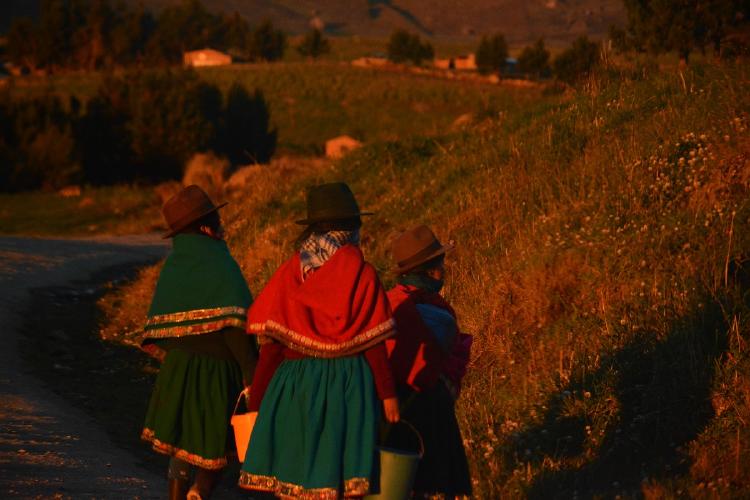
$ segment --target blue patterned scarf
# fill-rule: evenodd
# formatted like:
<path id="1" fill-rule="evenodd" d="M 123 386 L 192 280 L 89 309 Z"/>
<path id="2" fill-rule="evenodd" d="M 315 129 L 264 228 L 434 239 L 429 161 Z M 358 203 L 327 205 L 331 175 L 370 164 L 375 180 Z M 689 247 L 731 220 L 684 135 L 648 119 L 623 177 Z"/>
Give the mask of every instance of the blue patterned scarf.
<path id="1" fill-rule="evenodd" d="M 338 249 L 347 244 L 359 245 L 359 229 L 352 231 L 331 231 L 324 233 L 312 233 L 302 244 L 300 250 L 300 262 L 303 279 L 313 270 L 321 266 L 329 259 L 333 256 Z"/>

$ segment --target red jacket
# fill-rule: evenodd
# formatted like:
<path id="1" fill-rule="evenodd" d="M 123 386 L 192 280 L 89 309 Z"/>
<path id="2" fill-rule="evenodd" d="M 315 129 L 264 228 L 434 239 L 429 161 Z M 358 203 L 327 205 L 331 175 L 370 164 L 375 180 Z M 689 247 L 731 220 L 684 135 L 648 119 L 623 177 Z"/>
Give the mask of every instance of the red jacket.
<path id="1" fill-rule="evenodd" d="M 387 297 L 374 268 L 364 260 L 361 250 L 353 245 L 344 245 L 327 262 L 303 281 L 301 273 L 299 256 L 297 252 L 279 268 L 255 300 L 248 310 L 247 329 L 249 333 L 272 338 L 294 350 L 311 356 L 329 358 L 352 355 L 365 350 L 393 335 L 394 324 Z"/>
<path id="2" fill-rule="evenodd" d="M 248 310 L 247 332 L 261 337 L 260 357 L 251 388 L 249 407 L 250 411 L 257 410 L 267 387 L 277 368 L 284 359 L 299 359 L 307 356 L 329 358 L 363 354 L 371 367 L 378 395 L 382 400 L 395 396 L 394 382 L 390 373 L 383 341 L 394 334 L 394 323 L 386 295 L 374 268 L 365 261 L 359 247 L 345 244 L 326 263 L 303 280 L 298 252 L 279 268 Z"/>
<path id="3" fill-rule="evenodd" d="M 397 285 L 387 293 L 396 323 L 397 335 L 385 341 L 392 371 L 397 384 L 407 385 L 418 392 L 434 387 L 442 376 L 456 393 L 466 370 L 472 338 L 469 334 L 461 334 L 456 337 L 450 350 L 446 352 L 441 348 L 434 336 L 423 320 L 417 308 L 417 304 L 430 304 L 446 310 L 455 318 L 455 311 L 439 294 L 431 293 L 409 285 Z"/>

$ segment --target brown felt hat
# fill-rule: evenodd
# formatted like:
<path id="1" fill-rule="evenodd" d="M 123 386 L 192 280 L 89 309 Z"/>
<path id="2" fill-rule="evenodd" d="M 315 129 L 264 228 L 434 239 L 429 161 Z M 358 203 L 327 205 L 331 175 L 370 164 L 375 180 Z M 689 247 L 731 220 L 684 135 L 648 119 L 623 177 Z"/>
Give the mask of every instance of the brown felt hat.
<path id="1" fill-rule="evenodd" d="M 297 220 L 296 223 L 306 225 L 322 222 L 329 222 L 348 219 L 358 217 L 364 215 L 372 215 L 372 212 L 361 212 L 353 193 L 347 184 L 342 182 L 337 182 L 315 186 L 309 189 L 307 196 L 307 217 L 301 220 Z"/>
<path id="2" fill-rule="evenodd" d="M 170 229 L 162 238 L 168 238 L 172 237 L 189 225 L 200 218 L 225 206 L 228 203 L 223 203 L 217 206 L 213 203 L 206 193 L 197 185 L 191 185 L 184 188 L 166 201 L 162 208 L 163 215 Z"/>
<path id="3" fill-rule="evenodd" d="M 454 246 L 450 243 L 446 245 L 441 244 L 433 232 L 425 225 L 419 225 L 408 230 L 395 237 L 391 244 L 391 249 L 394 261 L 396 265 L 394 269 L 398 274 L 403 274 L 426 262 L 447 252 L 453 250 Z"/>

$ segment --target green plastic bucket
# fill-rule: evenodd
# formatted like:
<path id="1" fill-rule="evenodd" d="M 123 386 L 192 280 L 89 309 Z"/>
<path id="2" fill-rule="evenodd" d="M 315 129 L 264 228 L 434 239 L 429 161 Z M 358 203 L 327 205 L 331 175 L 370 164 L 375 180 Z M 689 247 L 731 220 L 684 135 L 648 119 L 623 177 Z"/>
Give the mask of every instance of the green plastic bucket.
<path id="1" fill-rule="evenodd" d="M 422 439 L 417 430 L 408 422 L 401 420 L 400 423 L 408 426 L 417 438 L 419 450 L 401 450 L 384 446 L 379 447 L 380 466 L 379 471 L 379 489 L 378 493 L 365 496 L 366 500 L 409 500 L 412 495 L 412 489 L 418 466 L 424 451 Z"/>

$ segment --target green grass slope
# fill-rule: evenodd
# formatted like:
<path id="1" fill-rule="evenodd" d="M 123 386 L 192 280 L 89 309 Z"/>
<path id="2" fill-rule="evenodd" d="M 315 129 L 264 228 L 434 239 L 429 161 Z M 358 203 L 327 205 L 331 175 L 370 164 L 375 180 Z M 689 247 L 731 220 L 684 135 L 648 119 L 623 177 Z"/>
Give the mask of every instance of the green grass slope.
<path id="1" fill-rule="evenodd" d="M 486 83 L 468 83 L 426 76 L 416 77 L 410 73 L 353 67 L 347 64 L 325 63 L 287 63 L 283 64 L 244 65 L 200 71 L 204 79 L 225 89 L 236 81 L 249 89 L 260 89 L 270 106 L 272 124 L 278 128 L 279 147 L 282 152 L 316 153 L 321 151 L 326 140 L 346 133 L 366 142 L 393 141 L 410 137 L 443 135 L 460 116 L 468 113 L 476 117 L 485 116 L 511 107 L 515 109 L 532 103 L 540 95 L 540 90 L 510 89 Z"/>
<path id="2" fill-rule="evenodd" d="M 445 294 L 457 309 L 462 328 L 476 336 L 473 359 L 457 406 L 477 497 L 649 497 L 750 495 L 750 429 L 750 358 L 747 353 L 750 235 L 750 157 L 748 70 L 743 66 L 702 65 L 666 73 L 629 68 L 609 68 L 578 91 L 505 107 L 470 128 L 429 137 L 408 137 L 373 143 L 330 167 L 263 170 L 241 201 L 229 206 L 225 215 L 231 246 L 255 294 L 290 251 L 298 227 L 292 221 L 304 213 L 304 187 L 321 181 L 344 180 L 351 184 L 363 207 L 378 212 L 364 223 L 363 249 L 390 285 L 388 241 L 399 230 L 420 222 L 430 224 L 444 240 L 455 239 L 458 248 L 448 261 L 449 273 Z M 102 303 L 113 312 L 105 334 L 116 339 L 138 326 L 145 306 L 128 297 L 148 297 L 157 272 L 151 268 L 135 283 Z"/>
<path id="3" fill-rule="evenodd" d="M 278 129 L 279 152 L 309 155 L 322 153 L 326 140 L 342 134 L 348 134 L 367 142 L 403 139 L 407 137 L 444 135 L 461 115 L 468 114 L 481 118 L 505 110 L 528 106 L 539 98 L 542 89 L 517 89 L 480 82 L 471 83 L 428 76 L 419 76 L 406 72 L 361 68 L 334 62 L 290 62 L 269 64 L 244 64 L 202 69 L 197 72 L 202 78 L 226 91 L 233 83 L 239 83 L 252 92 L 256 89 L 262 92 L 270 110 L 271 126 Z M 14 99 L 33 98 L 48 94 L 60 96 L 65 103 L 71 95 L 84 102 L 95 95 L 104 77 L 102 73 L 75 73 L 42 78 L 29 77 L 14 81 L 8 92 Z"/>

